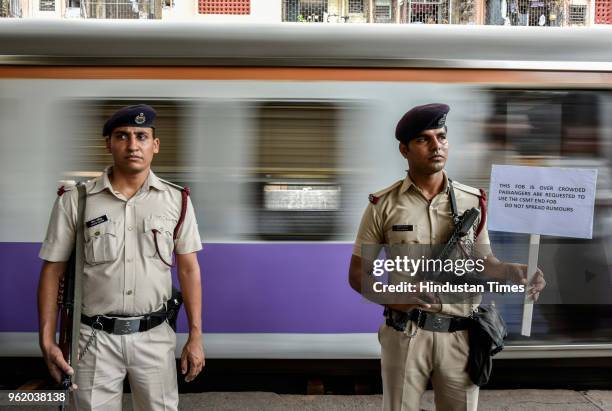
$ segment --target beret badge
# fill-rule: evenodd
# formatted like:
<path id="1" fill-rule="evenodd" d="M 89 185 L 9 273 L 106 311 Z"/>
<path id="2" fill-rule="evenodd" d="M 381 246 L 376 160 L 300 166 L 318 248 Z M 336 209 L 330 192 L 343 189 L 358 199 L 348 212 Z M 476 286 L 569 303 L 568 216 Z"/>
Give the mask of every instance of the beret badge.
<path id="1" fill-rule="evenodd" d="M 139 115 L 135 117 L 134 122 L 139 125 L 141 125 L 145 123 L 146 122 L 146 118 L 144 114 L 145 113 L 140 113 Z"/>
<path id="2" fill-rule="evenodd" d="M 445 124 L 447 114 L 444 114 L 438 121 L 438 125 L 439 127 L 443 127 Z"/>

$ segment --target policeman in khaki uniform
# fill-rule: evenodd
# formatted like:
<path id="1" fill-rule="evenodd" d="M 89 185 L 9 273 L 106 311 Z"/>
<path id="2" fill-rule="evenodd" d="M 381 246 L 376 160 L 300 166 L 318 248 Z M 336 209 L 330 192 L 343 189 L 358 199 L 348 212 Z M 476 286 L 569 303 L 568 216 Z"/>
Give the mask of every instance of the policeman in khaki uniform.
<path id="1" fill-rule="evenodd" d="M 124 377 L 129 376 L 135 410 L 176 410 L 178 406 L 175 354 L 176 335 L 167 322 L 166 303 L 171 297 L 172 289 L 170 266 L 176 253 L 177 270 L 189 323 L 189 337 L 181 356 L 181 370 L 187 381 L 193 380 L 202 369 L 204 362 L 201 334 L 201 296 L 200 273 L 196 252 L 202 248 L 192 204 L 187 200 L 184 219 L 174 240 L 173 232 L 179 221 L 183 206 L 181 188 L 157 177 L 149 168 L 154 155 L 159 152 L 160 142 L 154 135 L 155 111 L 146 104 L 122 108 L 104 124 L 103 132 L 109 152 L 113 155 L 114 165 L 106 169 L 101 176 L 86 183 L 87 198 L 84 220 L 84 260 L 82 307 L 79 348 L 81 357 L 75 378 L 77 403 L 80 410 L 121 410 Z M 73 371 L 64 360 L 55 339 L 58 284 L 74 246 L 78 193 L 75 188 L 60 188 L 39 257 L 44 260 L 39 287 L 40 344 L 46 362 L 53 377 L 59 381 L 61 371 L 72 375 Z M 92 339 L 93 328 L 99 329 Z"/>
<path id="2" fill-rule="evenodd" d="M 485 272 L 488 277 L 526 284 L 527 265 L 504 263 L 498 260 L 491 254 L 486 226 L 484 192 L 450 180 L 444 170 L 448 154 L 446 117 L 450 107 L 443 104 L 430 104 L 415 107 L 406 113 L 396 127 L 396 138 L 400 141 L 399 151 L 408 161 L 409 169 L 407 177 L 385 189 L 371 195 L 359 228 L 349 271 L 349 282 L 352 288 L 365 295 L 372 294 L 372 264 L 382 244 L 388 245 L 387 252 L 395 245 L 420 245 L 443 244 L 449 239 L 454 227 L 452 212 L 453 194 L 458 215 L 473 207 L 480 209 L 481 215 L 461 244 L 471 252 L 473 257 L 484 259 Z M 441 411 L 454 410 L 473 410 L 477 408 L 479 388 L 472 383 L 466 370 L 469 351 L 466 318 L 480 302 L 480 295 L 469 296 L 459 302 L 455 300 L 445 304 L 445 296 L 417 295 L 410 301 L 384 301 L 386 320 L 378 332 L 382 351 L 383 410 L 419 410 L 421 397 L 430 378 L 434 388 L 436 408 Z M 539 270 L 528 293 L 536 300 L 545 283 Z M 409 274 L 403 280 L 410 280 Z M 398 280 L 390 278 L 390 283 Z"/>

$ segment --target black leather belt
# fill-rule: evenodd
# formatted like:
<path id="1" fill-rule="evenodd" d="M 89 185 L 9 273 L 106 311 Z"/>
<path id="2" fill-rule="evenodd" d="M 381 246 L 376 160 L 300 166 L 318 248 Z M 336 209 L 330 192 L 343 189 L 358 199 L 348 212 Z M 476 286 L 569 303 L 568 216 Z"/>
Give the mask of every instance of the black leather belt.
<path id="1" fill-rule="evenodd" d="M 138 317 L 116 316 L 112 314 L 108 316 L 99 315 L 91 317 L 81 314 L 81 323 L 97 329 L 102 330 L 110 334 L 121 335 L 125 335 L 134 333 L 147 331 L 163 323 L 167 318 L 167 313 L 165 309 L 164 310 Z"/>
<path id="2" fill-rule="evenodd" d="M 453 332 L 466 329 L 469 327 L 470 318 L 444 315 L 425 311 L 419 309 L 415 309 L 407 313 L 385 308 L 384 314 L 386 319 L 386 324 L 401 332 L 405 331 L 408 321 L 414 321 L 418 327 L 428 331 L 439 332 Z"/>

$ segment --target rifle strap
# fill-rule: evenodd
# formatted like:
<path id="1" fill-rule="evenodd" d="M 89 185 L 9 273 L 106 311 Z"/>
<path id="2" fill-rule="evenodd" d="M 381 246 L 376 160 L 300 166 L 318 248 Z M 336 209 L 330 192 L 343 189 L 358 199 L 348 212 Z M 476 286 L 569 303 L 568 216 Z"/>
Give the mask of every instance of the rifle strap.
<path id="1" fill-rule="evenodd" d="M 72 367 L 77 374 L 78 361 L 79 335 L 81 317 L 82 293 L 82 276 L 84 265 L 84 222 L 87 192 L 85 182 L 79 182 L 76 187 L 78 191 L 77 212 L 75 247 L 75 261 L 74 298 L 72 322 L 72 337 L 71 348 Z"/>
<path id="2" fill-rule="evenodd" d="M 481 211 L 481 217 L 480 222 L 476 230 L 475 234 L 475 238 L 477 238 L 483 229 L 486 222 L 487 213 L 486 198 L 486 194 L 484 190 L 480 189 L 479 188 L 481 195 L 479 199 L 479 203 Z"/>
<path id="3" fill-rule="evenodd" d="M 449 187 L 448 187 L 451 206 L 451 210 L 453 222 L 455 226 L 457 226 L 459 222 L 459 217 L 454 189 L 452 183 L 452 181 L 449 177 L 448 181 Z"/>
<path id="4" fill-rule="evenodd" d="M 474 238 L 477 238 L 483 229 L 486 222 L 487 209 L 486 202 L 486 195 L 485 190 L 479 189 L 480 193 L 479 201 L 479 205 L 481 210 L 481 216 L 480 221 L 476 230 Z M 449 177 L 449 194 L 451 205 L 451 211 L 454 224 L 457 226 L 459 219 L 455 195 L 451 179 Z"/>

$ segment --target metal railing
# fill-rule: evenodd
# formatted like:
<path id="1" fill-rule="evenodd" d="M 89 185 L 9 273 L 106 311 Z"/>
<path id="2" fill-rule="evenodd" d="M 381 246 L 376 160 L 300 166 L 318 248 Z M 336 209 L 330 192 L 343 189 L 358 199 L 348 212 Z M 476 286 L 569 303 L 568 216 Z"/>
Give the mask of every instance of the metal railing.
<path id="1" fill-rule="evenodd" d="M 112 19 L 161 19 L 162 13 L 162 0 L 82 0 L 81 5 L 81 15 L 85 18 Z"/>
<path id="2" fill-rule="evenodd" d="M 283 21 L 322 22 L 342 22 L 365 21 L 377 23 L 428 24 L 476 24 L 526 26 L 575 26 L 590 25 L 594 23 L 593 2 L 603 0 L 370 0 L 282 0 Z M 327 14 L 328 10 L 348 15 L 352 12 L 362 10 L 360 19 L 348 18 L 339 14 L 340 18 L 330 18 Z"/>

